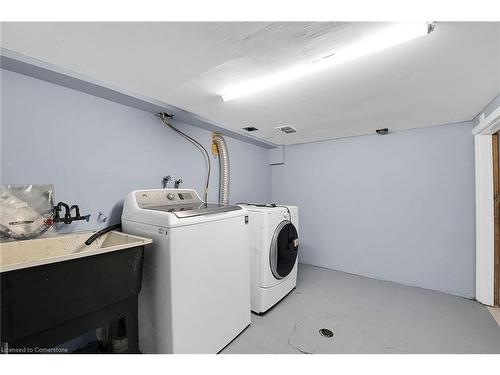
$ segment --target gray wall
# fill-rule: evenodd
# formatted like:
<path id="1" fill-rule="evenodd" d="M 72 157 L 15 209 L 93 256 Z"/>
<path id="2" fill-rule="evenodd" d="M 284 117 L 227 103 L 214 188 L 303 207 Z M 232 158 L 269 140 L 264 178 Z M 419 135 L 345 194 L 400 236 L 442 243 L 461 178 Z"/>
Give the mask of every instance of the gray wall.
<path id="1" fill-rule="evenodd" d="M 66 231 L 100 228 L 104 226 L 97 221 L 97 214 L 100 210 L 109 216 L 112 223 L 119 222 L 123 198 L 130 190 L 161 187 L 161 177 L 167 174 L 184 180 L 183 187 L 195 188 L 202 195 L 205 173 L 203 157 L 196 148 L 162 124 L 152 114 L 89 95 L 12 72 L 1 70 L 1 184 L 51 183 L 55 185 L 56 199 L 80 205 L 82 214 L 92 213 L 90 223 L 75 223 L 60 229 Z M 227 138 L 231 161 L 231 201 L 268 201 L 270 197 L 270 172 L 267 149 Z M 179 123 L 179 127 L 209 147 L 211 140 L 211 132 Z M 216 157 L 212 157 L 213 172 L 209 197 L 212 202 L 218 200 L 218 162 Z"/>
<path id="2" fill-rule="evenodd" d="M 383 136 L 365 136 L 285 147 L 285 164 L 272 166 L 272 199 L 277 202 L 298 205 L 301 241 L 300 262 L 385 280 L 442 291 L 467 297 L 475 297 L 475 227 L 474 158 L 472 128 L 471 122 L 443 126 L 398 132 Z"/>
<path id="3" fill-rule="evenodd" d="M 367 136 L 285 147 L 285 165 L 268 166 L 268 150 L 228 138 L 232 166 L 231 201 L 279 202 L 300 205 L 301 261 L 305 263 L 447 292 L 468 297 L 474 297 L 474 161 L 471 122 L 438 127 L 399 132 L 385 136 Z M 123 196 L 133 189 L 160 187 L 161 177 L 166 174 L 183 178 L 185 187 L 193 187 L 201 193 L 205 174 L 202 156 L 194 147 L 165 127 L 151 114 L 22 75 L 1 70 L 1 184 L 54 183 L 56 190 L 56 199 L 79 204 L 83 213 L 93 214 L 89 224 L 78 223 L 61 229 L 67 231 L 99 228 L 104 226 L 97 221 L 97 212 L 101 210 L 111 218 L 110 222 L 119 222 Z M 188 125 L 179 124 L 181 128 L 209 146 L 211 133 Z M 217 200 L 218 170 L 217 159 L 213 158 L 214 173 L 211 180 L 210 201 Z"/>

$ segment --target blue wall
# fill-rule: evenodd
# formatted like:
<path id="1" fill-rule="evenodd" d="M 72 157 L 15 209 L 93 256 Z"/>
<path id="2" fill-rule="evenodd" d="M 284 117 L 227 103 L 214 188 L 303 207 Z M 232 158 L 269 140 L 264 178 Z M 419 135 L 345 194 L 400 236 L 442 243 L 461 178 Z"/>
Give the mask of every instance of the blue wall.
<path id="1" fill-rule="evenodd" d="M 300 262 L 352 273 L 451 293 L 472 298 L 475 293 L 475 204 L 473 136 L 471 122 L 450 125 L 398 132 L 383 136 L 365 136 L 285 147 L 285 164 L 272 166 L 272 199 L 280 203 L 297 204 L 299 208 L 301 245 Z"/>
<path id="2" fill-rule="evenodd" d="M 196 148 L 165 126 L 152 114 L 19 74 L 1 70 L 1 184 L 51 183 L 55 185 L 56 199 L 80 205 L 82 214 L 92 213 L 90 223 L 75 223 L 60 229 L 64 231 L 83 230 L 104 227 L 97 219 L 97 214 L 100 210 L 110 217 L 110 223 L 119 223 L 123 197 L 133 189 L 160 188 L 162 176 L 168 174 L 175 178 L 183 178 L 183 187 L 196 189 L 202 195 L 205 176 L 205 168 L 202 155 Z M 231 166 L 231 201 L 268 201 L 270 197 L 270 172 L 267 149 L 236 140 L 227 137 Z M 179 128 L 187 132 L 209 148 L 211 140 L 211 132 L 179 123 Z M 209 195 L 209 201 L 218 201 L 218 159 L 212 156 L 213 173 Z"/>
<path id="3" fill-rule="evenodd" d="M 231 159 L 231 201 L 279 202 L 298 205 L 300 209 L 301 262 L 358 274 L 447 292 L 468 297 L 474 297 L 475 269 L 474 154 L 471 122 L 398 132 L 385 136 L 366 136 L 285 147 L 285 165 L 268 166 L 268 150 L 227 138 Z M 56 190 L 56 199 L 79 204 L 83 214 L 92 213 L 91 223 L 79 223 L 64 227 L 63 231 L 103 228 L 97 220 L 97 212 L 103 211 L 113 223 L 119 221 L 123 196 L 131 190 L 161 187 L 161 176 L 168 174 L 184 180 L 184 187 L 192 187 L 202 192 L 205 171 L 202 157 L 198 150 L 164 126 L 151 114 L 99 98 L 1 69 L 1 184 L 54 183 Z M 210 132 L 179 123 L 181 128 L 210 147 Z M 218 173 L 217 159 L 212 157 L 214 173 L 211 180 L 210 201 L 217 201 Z"/>

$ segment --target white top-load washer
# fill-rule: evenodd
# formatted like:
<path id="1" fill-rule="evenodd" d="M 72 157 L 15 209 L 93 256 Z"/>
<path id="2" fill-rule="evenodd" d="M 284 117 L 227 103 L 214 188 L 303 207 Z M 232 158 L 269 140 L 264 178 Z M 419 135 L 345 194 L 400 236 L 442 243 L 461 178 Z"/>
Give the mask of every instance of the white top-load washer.
<path id="1" fill-rule="evenodd" d="M 298 261 L 297 259 L 299 243 L 298 234 L 298 208 L 294 206 L 248 205 L 241 205 L 248 210 L 250 225 L 250 267 L 251 289 L 251 310 L 257 313 L 264 313 L 286 296 L 296 285 Z"/>
<path id="2" fill-rule="evenodd" d="M 142 289 L 139 298 L 139 349 L 145 353 L 217 353 L 250 324 L 249 245 L 248 211 L 237 206 L 204 203 L 193 189 L 156 189 L 133 191 L 125 197 L 122 218 L 122 230 L 127 233 L 153 238 L 153 243 L 145 254 Z"/>

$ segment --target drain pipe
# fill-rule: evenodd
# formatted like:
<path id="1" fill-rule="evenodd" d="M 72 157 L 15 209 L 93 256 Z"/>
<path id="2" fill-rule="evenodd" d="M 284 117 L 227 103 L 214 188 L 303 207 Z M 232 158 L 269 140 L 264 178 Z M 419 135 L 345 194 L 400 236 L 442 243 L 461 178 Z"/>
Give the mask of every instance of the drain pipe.
<path id="1" fill-rule="evenodd" d="M 230 182 L 230 166 L 229 155 L 227 145 L 223 136 L 214 132 L 212 139 L 213 143 L 216 147 L 219 160 L 219 203 L 224 204 L 229 204 Z"/>

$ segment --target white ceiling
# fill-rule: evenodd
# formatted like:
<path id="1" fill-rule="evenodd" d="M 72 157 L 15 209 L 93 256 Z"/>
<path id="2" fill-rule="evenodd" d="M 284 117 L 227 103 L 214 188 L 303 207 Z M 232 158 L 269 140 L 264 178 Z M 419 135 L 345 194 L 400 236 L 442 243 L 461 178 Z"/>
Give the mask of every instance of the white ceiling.
<path id="1" fill-rule="evenodd" d="M 252 135 L 280 144 L 291 144 L 373 133 L 375 129 L 385 127 L 397 130 L 430 126 L 472 119 L 482 108 L 500 92 L 500 23 L 437 23 L 436 30 L 431 34 L 409 42 L 259 93 L 222 103 L 220 95 L 224 88 L 235 83 L 310 62 L 334 52 L 365 34 L 386 27 L 386 23 L 336 22 L 296 22 L 282 23 L 237 22 L 233 23 L 2 23 L 2 47 L 66 68 L 136 93 L 151 97 L 195 113 L 230 129 L 244 133 L 241 127 L 254 126 L 260 130 Z M 291 124 L 300 132 L 285 136 L 273 128 Z"/>

